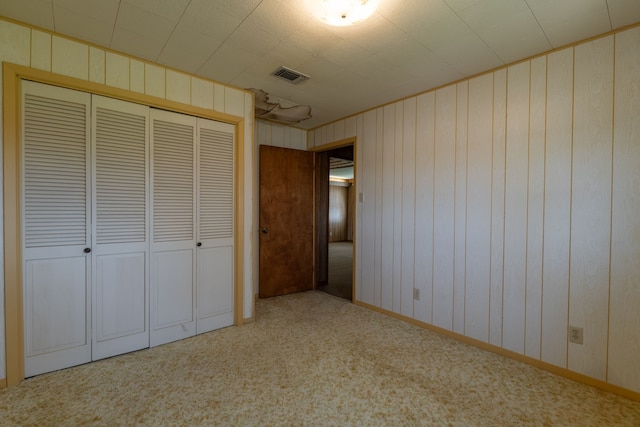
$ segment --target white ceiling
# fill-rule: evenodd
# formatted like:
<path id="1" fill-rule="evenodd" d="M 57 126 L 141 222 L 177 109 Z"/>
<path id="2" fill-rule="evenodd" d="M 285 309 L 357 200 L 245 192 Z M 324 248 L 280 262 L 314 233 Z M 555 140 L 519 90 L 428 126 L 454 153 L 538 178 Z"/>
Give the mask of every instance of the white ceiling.
<path id="1" fill-rule="evenodd" d="M 383 0 L 380 8 L 369 20 L 350 28 L 329 27 L 316 20 L 306 8 L 304 0 L 0 0 L 0 15 L 240 88 L 259 88 L 276 97 L 311 106 L 313 117 L 299 124 L 302 128 L 309 128 L 506 64 L 640 21 L 640 0 Z M 311 80 L 295 85 L 270 76 L 281 64 L 311 76 Z"/>

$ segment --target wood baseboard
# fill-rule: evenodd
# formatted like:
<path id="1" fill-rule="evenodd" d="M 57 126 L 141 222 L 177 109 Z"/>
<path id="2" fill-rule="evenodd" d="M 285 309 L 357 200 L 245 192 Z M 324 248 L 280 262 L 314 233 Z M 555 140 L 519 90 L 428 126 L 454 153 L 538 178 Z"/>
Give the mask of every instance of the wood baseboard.
<path id="1" fill-rule="evenodd" d="M 455 339 L 459 341 L 496 354 L 513 359 L 574 381 L 616 394 L 634 401 L 640 402 L 640 393 L 599 380 L 540 360 L 536 359 L 466 336 L 393 312 L 359 301 L 353 300 L 354 304 L 371 310 L 383 314 Z"/>

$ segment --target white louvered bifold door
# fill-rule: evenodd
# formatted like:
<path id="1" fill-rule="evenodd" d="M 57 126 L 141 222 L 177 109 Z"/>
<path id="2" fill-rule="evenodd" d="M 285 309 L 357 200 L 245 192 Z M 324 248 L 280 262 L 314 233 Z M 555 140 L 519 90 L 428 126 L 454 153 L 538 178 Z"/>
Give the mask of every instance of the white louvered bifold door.
<path id="1" fill-rule="evenodd" d="M 154 346 L 195 335 L 196 331 L 195 312 L 195 181 L 195 147 L 196 119 L 193 117 L 152 109 L 151 114 L 151 204 L 152 208 L 151 275 L 151 324 L 150 345 Z"/>
<path id="2" fill-rule="evenodd" d="M 22 164 L 23 260 L 24 264 L 23 281 L 25 373 L 27 377 L 88 362 L 91 358 L 91 339 L 90 252 L 90 223 L 89 116 L 91 96 L 85 93 L 31 82 L 22 81 Z"/>
<path id="3" fill-rule="evenodd" d="M 234 126 L 205 119 L 198 119 L 197 145 L 198 149 L 198 189 L 197 200 L 198 213 L 197 242 L 197 334 L 232 325 L 234 320 L 234 289 L 233 260 L 234 246 Z"/>
<path id="4" fill-rule="evenodd" d="M 148 306 L 148 233 L 149 227 L 148 208 L 148 172 L 149 107 L 94 95 L 92 106 L 92 132 L 94 180 L 93 185 L 94 202 L 93 263 L 93 360 L 99 359 L 149 347 Z"/>

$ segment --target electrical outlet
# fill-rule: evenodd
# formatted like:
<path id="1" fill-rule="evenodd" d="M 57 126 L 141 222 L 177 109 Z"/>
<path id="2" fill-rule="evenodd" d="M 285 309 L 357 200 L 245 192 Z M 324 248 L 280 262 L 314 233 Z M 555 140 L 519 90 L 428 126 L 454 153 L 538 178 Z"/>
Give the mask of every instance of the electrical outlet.
<path id="1" fill-rule="evenodd" d="M 569 329 L 569 341 L 573 343 L 579 344 L 583 344 L 583 328 L 579 327 L 570 326 Z"/>
<path id="2" fill-rule="evenodd" d="M 420 300 L 420 289 L 416 288 L 414 288 L 413 291 L 413 299 L 416 300 Z"/>

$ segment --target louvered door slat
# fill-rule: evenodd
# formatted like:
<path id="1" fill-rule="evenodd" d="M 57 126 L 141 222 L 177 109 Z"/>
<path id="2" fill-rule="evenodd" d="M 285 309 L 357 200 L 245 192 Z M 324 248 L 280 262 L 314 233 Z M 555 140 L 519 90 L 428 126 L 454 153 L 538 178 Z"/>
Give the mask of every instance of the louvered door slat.
<path id="1" fill-rule="evenodd" d="M 233 133 L 204 128 L 200 128 L 199 151 L 199 235 L 201 239 L 209 239 L 228 238 L 233 236 Z"/>
<path id="2" fill-rule="evenodd" d="M 153 236 L 154 242 L 180 241 L 193 239 L 193 200 L 194 194 L 193 153 L 194 127 L 182 124 L 167 122 L 157 119 L 153 123 L 153 182 L 154 186 L 153 201 L 153 219 L 154 223 Z"/>
<path id="3" fill-rule="evenodd" d="M 122 243 L 145 242 L 146 235 L 146 117 L 126 112 L 97 107 L 96 114 L 95 146 L 96 150 L 96 240 L 98 244 L 107 243 Z"/>
<path id="4" fill-rule="evenodd" d="M 86 196 L 87 175 L 86 154 L 87 129 L 86 105 L 63 100 L 52 99 L 31 94 L 25 94 L 24 105 L 25 126 L 24 134 L 25 248 L 53 246 L 81 245 L 86 243 Z"/>

